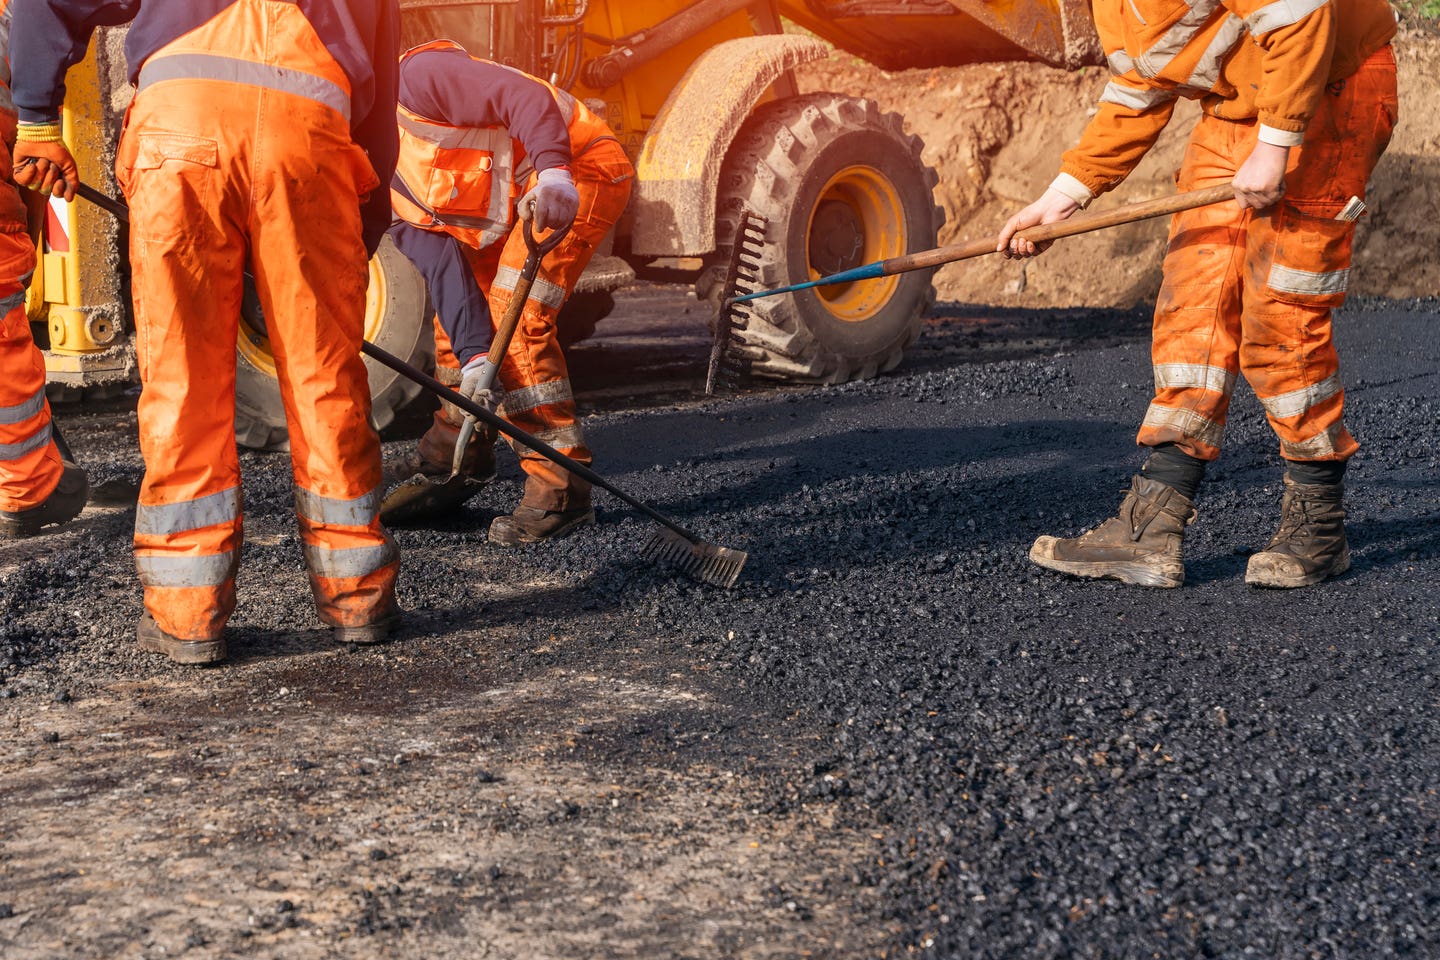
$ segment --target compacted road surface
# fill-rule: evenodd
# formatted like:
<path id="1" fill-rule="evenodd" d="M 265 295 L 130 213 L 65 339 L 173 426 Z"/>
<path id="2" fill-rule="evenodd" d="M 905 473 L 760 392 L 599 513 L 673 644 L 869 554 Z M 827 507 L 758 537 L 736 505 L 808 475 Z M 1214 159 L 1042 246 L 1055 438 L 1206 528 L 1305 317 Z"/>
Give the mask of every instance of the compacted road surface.
<path id="1" fill-rule="evenodd" d="M 602 523 L 562 543 L 502 552 L 482 539 L 490 518 L 519 497 L 513 457 L 492 489 L 453 520 L 396 534 L 404 552 L 401 600 L 412 613 L 400 641 L 370 651 L 332 647 L 309 607 L 284 457 L 245 454 L 246 550 L 227 666 L 179 669 L 133 649 L 139 594 L 129 554 L 126 492 L 140 476 L 129 408 L 61 414 L 106 500 L 55 537 L 0 546 L 0 952 L 7 957 L 1156 957 L 1358 958 L 1440 956 L 1440 303 L 1353 304 L 1338 321 L 1351 426 L 1364 447 L 1348 478 L 1354 570 L 1333 584 L 1296 592 L 1255 591 L 1242 582 L 1246 559 L 1275 529 L 1281 492 L 1277 445 L 1244 386 L 1187 542 L 1187 585 L 1168 592 L 1073 580 L 1032 568 L 1024 554 L 1039 533 L 1071 535 L 1110 515 L 1139 459 L 1132 437 L 1151 391 L 1145 316 L 943 309 L 901 371 L 871 383 L 697 400 L 705 315 L 690 299 L 642 289 L 625 298 L 608 334 L 573 352 L 597 468 L 718 542 L 752 552 L 743 580 L 730 594 L 675 578 L 638 558 L 652 525 L 601 496 Z"/>

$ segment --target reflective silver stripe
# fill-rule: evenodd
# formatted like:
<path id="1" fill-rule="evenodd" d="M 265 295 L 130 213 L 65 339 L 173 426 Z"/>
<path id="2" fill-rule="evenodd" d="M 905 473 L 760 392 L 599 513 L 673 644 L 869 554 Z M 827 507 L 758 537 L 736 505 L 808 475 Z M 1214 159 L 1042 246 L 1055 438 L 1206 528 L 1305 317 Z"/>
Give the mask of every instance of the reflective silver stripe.
<path id="1" fill-rule="evenodd" d="M 507 415 L 530 410 L 544 405 L 557 403 L 574 399 L 569 379 L 561 379 L 506 392 L 502 408 Z"/>
<path id="2" fill-rule="evenodd" d="M 1168 388 L 1198 388 L 1228 395 L 1232 392 L 1236 379 L 1236 374 L 1223 368 L 1202 364 L 1166 363 L 1153 366 L 1155 386 L 1157 390 Z"/>
<path id="3" fill-rule="evenodd" d="M 1196 0 L 1190 10 L 1164 33 L 1158 41 L 1135 60 L 1135 71 L 1143 77 L 1154 78 L 1170 65 L 1174 60 L 1207 24 L 1211 16 L 1219 6 L 1221 0 Z"/>
<path id="4" fill-rule="evenodd" d="M 295 493 L 295 505 L 297 513 L 316 523 L 345 526 L 366 527 L 376 518 L 383 496 L 383 491 L 377 488 L 357 498 L 343 499 L 325 497 L 296 486 Z"/>
<path id="5" fill-rule="evenodd" d="M 236 521 L 240 518 L 241 504 L 241 489 L 237 486 L 216 493 L 189 500 L 166 504 L 138 504 L 136 513 L 135 532 L 141 535 L 163 536 Z"/>
<path id="6" fill-rule="evenodd" d="M 48 420 L 44 425 L 28 438 L 12 443 L 0 444 L 0 461 L 14 460 L 49 443 L 51 439 L 51 426 Z"/>
<path id="7" fill-rule="evenodd" d="M 3 317 L 18 307 L 22 306 L 25 300 L 26 292 L 22 284 L 22 289 L 5 297 L 0 300 L 0 317 Z"/>
<path id="8" fill-rule="evenodd" d="M 1334 396 L 1343 389 L 1338 373 L 1318 383 L 1269 398 L 1260 398 L 1262 405 L 1271 417 L 1281 419 L 1299 416 L 1315 405 Z"/>
<path id="9" fill-rule="evenodd" d="M 16 110 L 7 81 L 0 80 L 0 112 L 10 113 L 13 114 Z"/>
<path id="10" fill-rule="evenodd" d="M 1237 44 L 1244 38 L 1246 30 L 1243 21 L 1232 14 L 1227 16 L 1220 29 L 1212 39 L 1186 82 L 1185 86 L 1209 92 L 1219 80 L 1224 61 Z"/>
<path id="11" fill-rule="evenodd" d="M 576 448 L 584 445 L 583 432 L 578 424 L 537 432 L 533 435 L 538 439 L 554 447 L 562 450 Z M 511 446 L 521 457 L 544 457 L 535 452 L 513 440 L 509 440 Z"/>
<path id="12" fill-rule="evenodd" d="M 547 306 L 558 309 L 564 305 L 567 295 L 564 288 L 540 277 L 536 277 L 530 292 L 530 297 Z M 520 271 L 510 266 L 500 266 L 496 272 L 493 284 L 503 290 L 514 291 L 520 279 Z"/>
<path id="13" fill-rule="evenodd" d="M 1124 49 L 1111 52 L 1107 56 L 1107 62 L 1113 74 L 1120 75 L 1130 72 L 1134 67 L 1134 62 Z"/>
<path id="14" fill-rule="evenodd" d="M 1298 443 L 1292 443 L 1281 440 L 1282 455 L 1287 459 L 1305 460 L 1333 456 L 1337 451 L 1336 444 L 1344 430 L 1343 422 L 1336 422 L 1324 431 Z"/>
<path id="15" fill-rule="evenodd" d="M 1122 85 L 1112 81 L 1107 84 L 1100 98 L 1101 103 L 1114 103 L 1134 110 L 1144 110 L 1177 98 L 1173 91 L 1152 88 L 1138 89 Z"/>
<path id="16" fill-rule="evenodd" d="M 1346 292 L 1350 268 L 1326 272 L 1312 272 L 1286 267 L 1277 263 L 1272 265 L 1267 282 L 1271 289 L 1279 292 L 1306 295 L 1320 296 Z"/>
<path id="17" fill-rule="evenodd" d="M 236 566 L 235 551 L 227 551 L 219 554 L 194 556 L 188 555 L 136 555 L 136 565 L 142 584 L 153 587 L 207 587 L 220 586 L 233 578 Z"/>
<path id="18" fill-rule="evenodd" d="M 351 113 L 351 97 L 342 87 L 323 77 L 297 70 L 209 53 L 169 54 L 147 60 L 138 77 L 137 93 L 156 83 L 184 79 L 216 80 L 240 83 L 304 97 L 334 109 L 349 122 Z"/>
<path id="19" fill-rule="evenodd" d="M 43 383 L 31 397 L 19 404 L 8 406 L 0 406 L 0 425 L 9 425 L 23 422 L 35 416 L 45 408 L 45 389 Z"/>
<path id="20" fill-rule="evenodd" d="M 388 542 L 371 546 L 331 549 L 306 543 L 304 547 L 305 560 L 313 576 L 333 579 L 361 577 L 375 572 L 398 559 L 398 552 L 392 543 Z"/>
<path id="21" fill-rule="evenodd" d="M 1151 403 L 1146 413 L 1143 423 L 1146 427 L 1174 429 L 1182 435 L 1216 447 L 1220 446 L 1223 436 L 1224 426 L 1189 410 L 1171 408 Z"/>
<path id="22" fill-rule="evenodd" d="M 512 152 L 513 142 L 509 130 L 501 126 L 485 127 L 460 127 L 430 122 L 404 112 L 397 112 L 397 120 L 400 127 L 417 138 L 443 149 L 471 149 L 509 157 Z M 510 169 L 508 162 L 504 168 Z"/>
<path id="23" fill-rule="evenodd" d="M 1257 36 L 1275 29 L 1293 24 L 1326 5 L 1331 0 L 1277 0 L 1258 10 L 1245 19 L 1245 24 L 1250 34 Z"/>

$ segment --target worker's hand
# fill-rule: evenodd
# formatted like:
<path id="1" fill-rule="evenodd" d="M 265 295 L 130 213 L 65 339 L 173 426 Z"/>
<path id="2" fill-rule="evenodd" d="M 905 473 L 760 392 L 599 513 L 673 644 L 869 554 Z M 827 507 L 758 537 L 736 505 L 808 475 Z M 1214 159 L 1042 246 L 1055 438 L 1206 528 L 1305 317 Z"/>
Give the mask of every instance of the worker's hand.
<path id="1" fill-rule="evenodd" d="M 18 139 L 13 152 L 15 182 L 21 186 L 70 201 L 74 198 L 79 179 L 77 164 L 63 141 L 34 142 Z"/>
<path id="2" fill-rule="evenodd" d="M 1236 200 L 1242 209 L 1265 209 L 1279 201 L 1285 192 L 1285 175 L 1288 163 L 1290 148 L 1259 141 L 1236 173 L 1232 182 Z"/>
<path id="3" fill-rule="evenodd" d="M 574 219 L 579 209 L 579 194 L 568 171 L 562 168 L 551 168 L 539 172 L 536 186 L 522 196 L 517 205 L 518 214 L 523 220 L 533 217 L 536 230 L 553 229 L 569 225 Z"/>
<path id="4" fill-rule="evenodd" d="M 1047 250 L 1053 241 L 1036 243 L 1014 236 L 1019 232 L 1029 227 L 1061 221 L 1073 215 L 1080 207 L 1074 200 L 1057 190 L 1050 188 L 1038 199 L 1013 216 L 1002 229 L 997 242 L 996 251 L 1001 253 L 1008 259 L 1022 259 L 1035 256 Z"/>
<path id="5" fill-rule="evenodd" d="M 462 367 L 459 393 L 481 405 L 488 411 L 494 413 L 498 405 L 499 399 L 496 391 L 490 388 L 494 381 L 492 376 L 489 385 L 484 384 L 483 373 L 487 358 L 487 354 L 480 354 L 469 361 Z"/>

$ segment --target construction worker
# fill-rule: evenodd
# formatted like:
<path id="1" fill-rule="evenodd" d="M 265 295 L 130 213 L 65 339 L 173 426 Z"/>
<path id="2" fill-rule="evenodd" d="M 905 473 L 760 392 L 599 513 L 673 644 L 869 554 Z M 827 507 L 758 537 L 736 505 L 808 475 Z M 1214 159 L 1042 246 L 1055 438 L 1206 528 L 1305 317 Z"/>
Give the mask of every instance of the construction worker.
<path id="1" fill-rule="evenodd" d="M 137 412 L 145 469 L 133 537 L 146 610 L 136 630 L 140 646 L 183 663 L 211 663 L 225 658 L 224 627 L 236 604 L 235 579 L 242 539 L 240 476 L 233 429 L 237 327 L 247 258 L 265 316 L 288 420 L 297 514 L 316 610 L 340 641 L 371 643 L 385 638 L 399 618 L 394 593 L 399 555 L 378 519 L 381 467 L 378 436 L 370 423 L 367 379 L 360 352 L 369 259 L 388 225 L 388 197 L 376 188 L 392 171 L 396 147 L 393 111 L 399 20 L 396 0 L 194 0 L 183 3 L 87 0 L 14 0 L 14 91 L 22 128 L 16 155 L 36 159 L 24 184 L 70 196 L 76 184 L 76 167 L 56 128 L 67 67 L 82 57 L 94 26 L 132 21 L 125 44 L 131 80 L 138 88 L 118 148 L 116 175 L 130 204 L 130 257 L 142 393 Z"/>
<path id="2" fill-rule="evenodd" d="M 1237 375 L 1243 373 L 1264 407 L 1286 465 L 1279 531 L 1249 561 L 1245 581 L 1261 587 L 1301 587 L 1341 574 L 1350 566 L 1342 500 L 1345 465 L 1358 446 L 1343 424 L 1343 394 L 1331 331 L 1331 311 L 1345 300 L 1354 227 L 1369 175 L 1389 140 L 1397 115 L 1394 15 L 1385 0 L 1212 0 L 1183 4 L 1159 0 L 1095 0 L 1095 20 L 1113 75 L 1079 144 L 1063 156 L 1060 174 L 1041 197 L 1007 222 L 998 247 L 1012 257 L 1033 256 L 1044 248 L 1014 235 L 1025 227 L 1062 220 L 1121 182 L 1156 140 L 1181 96 L 1199 100 L 1204 113 L 1192 132 L 1176 184 L 1185 191 L 1233 181 L 1235 200 L 1174 215 L 1154 320 L 1153 347 L 1155 393 L 1137 438 L 1150 452 L 1115 517 L 1077 538 L 1039 537 L 1029 555 L 1036 564 L 1065 573 L 1170 588 L 1183 583 L 1182 540 L 1207 463 L 1219 456 L 1228 405 Z"/>
<path id="3" fill-rule="evenodd" d="M 399 104 L 400 156 L 391 196 L 397 219 L 390 235 L 425 276 L 436 312 L 437 377 L 476 399 L 476 378 L 486 358 L 494 319 L 504 315 L 527 253 L 519 218 L 532 218 L 537 229 L 570 227 L 566 238 L 544 259 L 516 333 L 499 365 L 504 417 L 585 465 L 592 461 L 581 432 L 556 324 L 557 316 L 595 250 L 627 206 L 634 170 L 606 123 L 569 94 L 517 70 L 471 56 L 454 42 L 438 41 L 409 50 L 401 59 Z M 411 478 L 388 495 L 382 516 L 411 519 L 444 511 L 475 495 L 494 474 L 493 433 L 482 431 L 465 455 L 463 479 L 448 481 L 462 413 L 445 403 L 414 451 L 391 474 Z M 594 520 L 589 484 L 529 450 L 516 447 L 527 477 L 523 501 L 512 513 L 495 518 L 489 529 L 489 541 L 506 546 L 555 538 Z"/>
<path id="4" fill-rule="evenodd" d="M 45 363 L 32 338 L 25 306 L 25 291 L 36 264 L 35 246 L 27 232 L 27 208 L 13 179 L 12 149 L 15 144 L 17 118 L 10 92 L 8 45 L 13 10 L 8 0 L 0 0 L 0 539 L 34 535 L 47 525 L 65 523 L 79 514 L 87 501 L 88 485 L 85 472 L 62 457 L 55 441 L 45 389 Z"/>

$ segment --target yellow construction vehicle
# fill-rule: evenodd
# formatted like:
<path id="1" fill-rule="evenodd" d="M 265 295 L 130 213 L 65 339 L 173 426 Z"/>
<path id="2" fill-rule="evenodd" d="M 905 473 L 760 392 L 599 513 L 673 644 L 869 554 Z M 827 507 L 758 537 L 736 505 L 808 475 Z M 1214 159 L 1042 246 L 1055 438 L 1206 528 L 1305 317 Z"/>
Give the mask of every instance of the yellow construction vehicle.
<path id="1" fill-rule="evenodd" d="M 777 287 L 935 245 L 943 214 L 931 197 L 937 175 L 923 163 L 919 138 L 905 134 L 901 116 L 883 113 L 869 100 L 828 93 L 798 94 L 793 69 L 839 47 L 886 68 L 951 65 L 996 60 L 1034 60 L 1069 66 L 1099 60 L 1086 0 L 605 0 L 400 0 L 406 44 L 444 37 L 569 89 L 606 117 L 637 166 L 632 206 L 615 231 L 612 249 L 601 250 L 561 318 L 563 339 L 580 340 L 613 305 L 610 291 L 634 278 L 634 269 L 659 264 L 695 283 L 700 297 L 716 297 L 741 213 L 748 208 L 769 220 L 760 281 Z M 929 273 L 919 272 L 758 302 L 741 333 L 758 376 L 809 382 L 836 382 L 873 376 L 898 364 L 934 298 Z M 133 352 L 126 341 L 123 257 L 115 225 L 98 209 L 51 203 L 30 314 L 49 331 L 47 359 L 56 390 L 98 389 L 133 378 Z M 72 71 L 64 125 L 86 179 L 108 186 L 114 135 L 128 98 L 118 35 L 102 31 L 85 64 Z M 386 243 L 374 259 L 365 335 L 393 353 L 422 361 L 431 347 L 424 288 L 410 264 Z M 285 444 L 283 415 L 262 319 L 252 301 L 246 308 L 238 354 L 237 437 L 246 447 L 271 448 Z M 412 395 L 412 387 L 377 366 L 371 373 L 376 423 L 382 427 Z"/>

